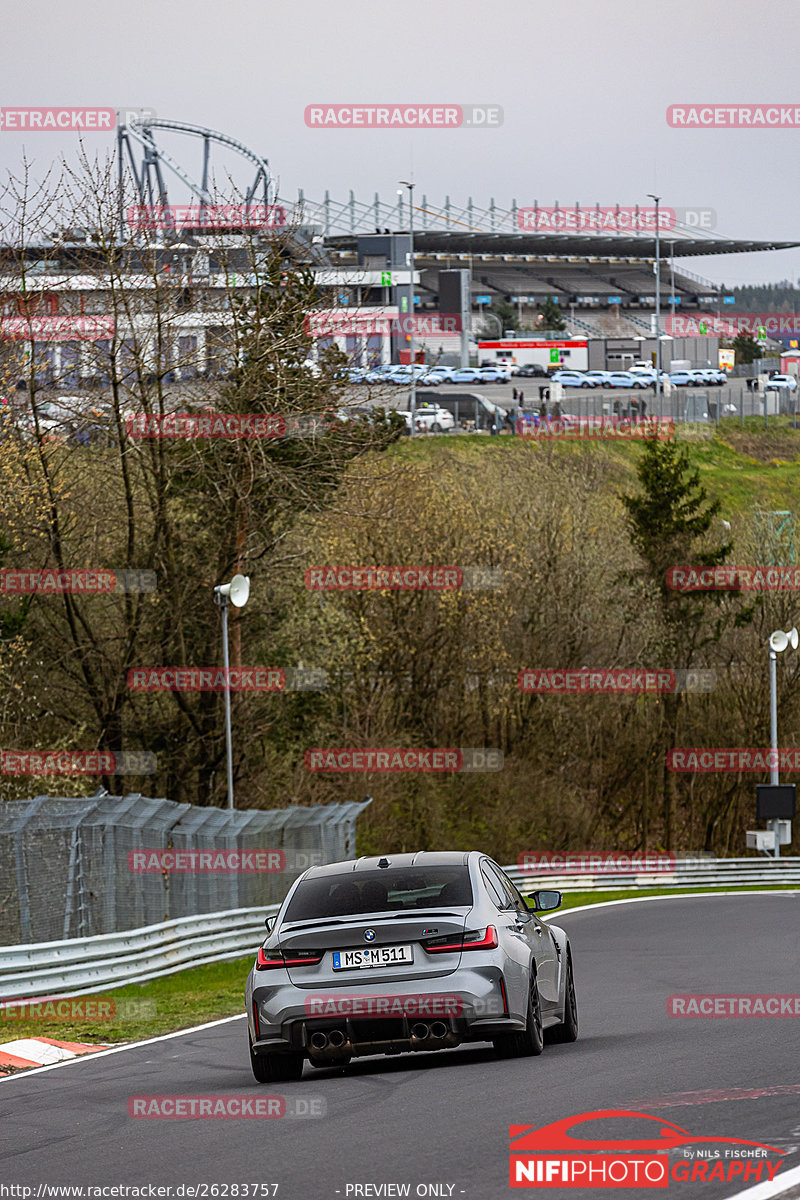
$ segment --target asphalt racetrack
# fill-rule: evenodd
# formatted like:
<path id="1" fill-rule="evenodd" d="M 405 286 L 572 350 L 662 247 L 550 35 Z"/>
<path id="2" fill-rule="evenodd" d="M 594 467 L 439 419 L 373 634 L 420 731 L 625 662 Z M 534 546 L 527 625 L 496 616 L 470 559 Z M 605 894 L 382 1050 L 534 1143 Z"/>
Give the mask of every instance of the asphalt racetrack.
<path id="1" fill-rule="evenodd" d="M 418 1195 L 486 1200 L 543 1192 L 541 1187 L 509 1188 L 509 1125 L 540 1126 L 584 1112 L 615 1109 L 651 1114 L 700 1136 L 714 1135 L 765 1143 L 787 1152 L 770 1194 L 797 1196 L 800 1189 L 774 1186 L 800 1163 L 800 1017 L 676 1019 L 667 1015 L 667 997 L 676 994 L 800 994 L 800 894 L 774 893 L 644 901 L 554 915 L 572 940 L 581 1027 L 580 1039 L 572 1045 L 547 1045 L 542 1057 L 500 1061 L 489 1044 L 431 1053 L 362 1059 L 343 1069 L 305 1069 L 302 1082 L 263 1087 L 254 1083 L 247 1058 L 245 1018 L 0 1081 L 0 1184 L 31 1186 L 31 1197 L 54 1195 L 38 1185 L 172 1185 L 171 1196 L 191 1195 L 177 1185 L 229 1185 L 197 1196 L 243 1197 L 232 1185 L 279 1185 L 248 1193 L 292 1200 Z M 127 1114 L 132 1095 L 281 1096 L 288 1110 L 312 1110 L 323 1115 L 289 1115 L 276 1119 L 136 1119 Z M 668 1195 L 695 1199 L 734 1196 L 754 1181 L 670 1181 Z M 543 1193 L 555 1198 L 659 1196 L 662 1189 L 550 1186 Z"/>

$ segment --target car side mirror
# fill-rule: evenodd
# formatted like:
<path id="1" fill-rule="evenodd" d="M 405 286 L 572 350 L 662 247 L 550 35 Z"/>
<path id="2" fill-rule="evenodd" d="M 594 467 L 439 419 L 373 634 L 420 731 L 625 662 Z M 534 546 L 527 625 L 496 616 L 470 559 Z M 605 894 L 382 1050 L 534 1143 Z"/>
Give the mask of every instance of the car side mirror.
<path id="1" fill-rule="evenodd" d="M 533 900 L 533 908 L 535 912 L 542 912 L 553 911 L 557 909 L 561 906 L 563 897 L 561 891 L 551 890 L 540 890 L 535 892 L 528 894 L 527 898 Z"/>
<path id="2" fill-rule="evenodd" d="M 277 915 L 272 915 L 266 917 L 264 922 L 267 932 L 271 933 L 274 927 L 277 920 Z"/>

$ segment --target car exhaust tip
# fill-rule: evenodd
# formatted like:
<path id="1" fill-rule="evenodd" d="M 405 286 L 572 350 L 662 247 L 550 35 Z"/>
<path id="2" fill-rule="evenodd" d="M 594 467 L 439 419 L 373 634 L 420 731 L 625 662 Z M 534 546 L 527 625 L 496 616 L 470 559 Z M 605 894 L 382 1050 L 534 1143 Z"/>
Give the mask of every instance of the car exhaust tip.
<path id="1" fill-rule="evenodd" d="M 448 1027 L 444 1022 L 439 1021 L 431 1023 L 430 1032 L 431 1037 L 438 1039 L 443 1039 L 448 1035 L 449 1031 Z"/>
<path id="2" fill-rule="evenodd" d="M 430 1034 L 429 1027 L 423 1023 L 418 1023 L 411 1027 L 411 1036 L 419 1040 L 424 1040 L 428 1038 Z"/>
<path id="3" fill-rule="evenodd" d="M 316 1050 L 321 1050 L 326 1048 L 329 1042 L 328 1034 L 318 1031 L 311 1034 L 310 1045 Z"/>
<path id="4" fill-rule="evenodd" d="M 346 1039 L 344 1033 L 340 1030 L 333 1029 L 330 1033 L 327 1039 L 331 1047 L 338 1048 L 344 1045 Z"/>

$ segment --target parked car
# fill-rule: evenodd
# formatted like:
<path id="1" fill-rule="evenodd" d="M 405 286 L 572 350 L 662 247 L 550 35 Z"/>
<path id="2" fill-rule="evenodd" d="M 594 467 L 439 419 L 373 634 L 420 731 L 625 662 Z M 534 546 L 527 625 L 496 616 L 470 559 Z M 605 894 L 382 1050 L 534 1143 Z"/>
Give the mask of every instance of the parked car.
<path id="1" fill-rule="evenodd" d="M 453 373 L 456 369 L 451 367 L 440 365 L 434 365 L 429 368 L 429 374 L 435 374 L 440 377 L 442 382 L 452 382 Z"/>
<path id="2" fill-rule="evenodd" d="M 632 366 L 628 373 L 645 380 L 648 385 L 652 386 L 657 377 L 657 372 L 655 368 L 650 366 Z M 668 378 L 668 372 L 662 369 L 661 372 L 661 378 L 662 382 Z"/>
<path id="3" fill-rule="evenodd" d="M 393 384 L 409 386 L 414 378 L 418 384 L 422 381 L 428 373 L 428 368 L 420 364 L 416 364 L 413 370 L 410 365 L 402 365 L 396 366 L 392 373 L 387 376 L 389 382 Z"/>
<path id="4" fill-rule="evenodd" d="M 790 391 L 795 391 L 797 388 L 797 380 L 794 376 L 777 374 L 771 377 L 765 386 L 765 390 L 778 390 L 782 388 L 786 388 Z"/>
<path id="5" fill-rule="evenodd" d="M 551 377 L 552 381 L 561 383 L 564 387 L 587 388 L 593 388 L 600 386 L 599 382 L 584 373 L 577 371 L 557 370 Z"/>
<path id="6" fill-rule="evenodd" d="M 719 385 L 718 373 L 712 369 L 700 368 L 692 368 L 687 373 L 696 380 L 696 386 L 703 387 Z"/>
<path id="7" fill-rule="evenodd" d="M 601 387 L 608 386 L 608 379 L 611 373 L 603 370 L 591 370 L 584 373 L 587 378 L 595 380 L 597 385 Z"/>
<path id="8" fill-rule="evenodd" d="M 479 368 L 466 367 L 468 368 L 460 368 L 454 371 L 451 380 L 454 383 L 477 383 L 482 382 Z"/>
<path id="9" fill-rule="evenodd" d="M 692 386 L 698 386 L 698 382 L 689 370 L 678 370 L 670 372 L 669 378 L 672 385 L 677 387 Z"/>
<path id="10" fill-rule="evenodd" d="M 429 406 L 422 406 L 416 409 L 416 429 L 419 431 L 437 433 L 451 429 L 455 427 L 455 416 L 444 408 Z M 403 410 L 401 413 L 410 432 L 411 426 L 411 412 Z"/>
<path id="11" fill-rule="evenodd" d="M 547 370 L 542 366 L 538 364 L 527 364 L 515 369 L 513 374 L 523 378 L 528 377 L 549 378 Z"/>
<path id="12" fill-rule="evenodd" d="M 499 866 L 481 852 L 408 852 L 312 867 L 294 882 L 277 915 L 266 918 L 267 935 L 246 982 L 246 1005 L 250 1061 L 255 1080 L 263 1084 L 301 1079 L 306 1058 L 313 1067 L 343 1066 L 359 1056 L 431 1050 L 490 1040 L 501 1058 L 538 1056 L 545 1049 L 544 1029 L 550 1029 L 549 1042 L 572 1043 L 578 1038 L 578 1015 L 569 938 L 562 928 L 542 921 L 537 914 L 556 910 L 561 904 L 561 892 L 547 889 L 530 894 L 530 906 Z M 438 1016 L 443 993 L 459 1002 Z"/>
<path id="13" fill-rule="evenodd" d="M 606 386 L 613 388 L 631 388 L 643 390 L 647 389 L 649 385 L 648 381 L 640 376 L 637 376 L 628 371 L 614 371 L 609 373 L 609 379 Z"/>
<path id="14" fill-rule="evenodd" d="M 501 383 L 505 383 L 509 381 L 509 374 L 505 368 L 496 366 L 487 366 L 479 368 L 480 382 L 489 383 L 494 382 Z"/>

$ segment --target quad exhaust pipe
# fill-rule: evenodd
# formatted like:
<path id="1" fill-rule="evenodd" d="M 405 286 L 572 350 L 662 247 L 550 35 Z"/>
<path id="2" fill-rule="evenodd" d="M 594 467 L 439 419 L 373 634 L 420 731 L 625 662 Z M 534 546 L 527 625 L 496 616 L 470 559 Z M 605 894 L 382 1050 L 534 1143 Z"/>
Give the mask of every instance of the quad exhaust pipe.
<path id="1" fill-rule="evenodd" d="M 404 1039 L 388 1039 L 384 1041 L 350 1042 L 345 1031 L 335 1028 L 328 1031 L 316 1030 L 310 1034 L 308 1042 L 311 1059 L 319 1063 L 330 1061 L 346 1061 L 353 1057 L 387 1052 L 387 1046 L 394 1045 L 398 1048 L 392 1052 L 402 1049 Z M 411 1026 L 404 1045 L 412 1050 L 437 1049 L 459 1045 L 461 1038 L 443 1021 L 435 1021 L 430 1024 L 418 1022 Z"/>

